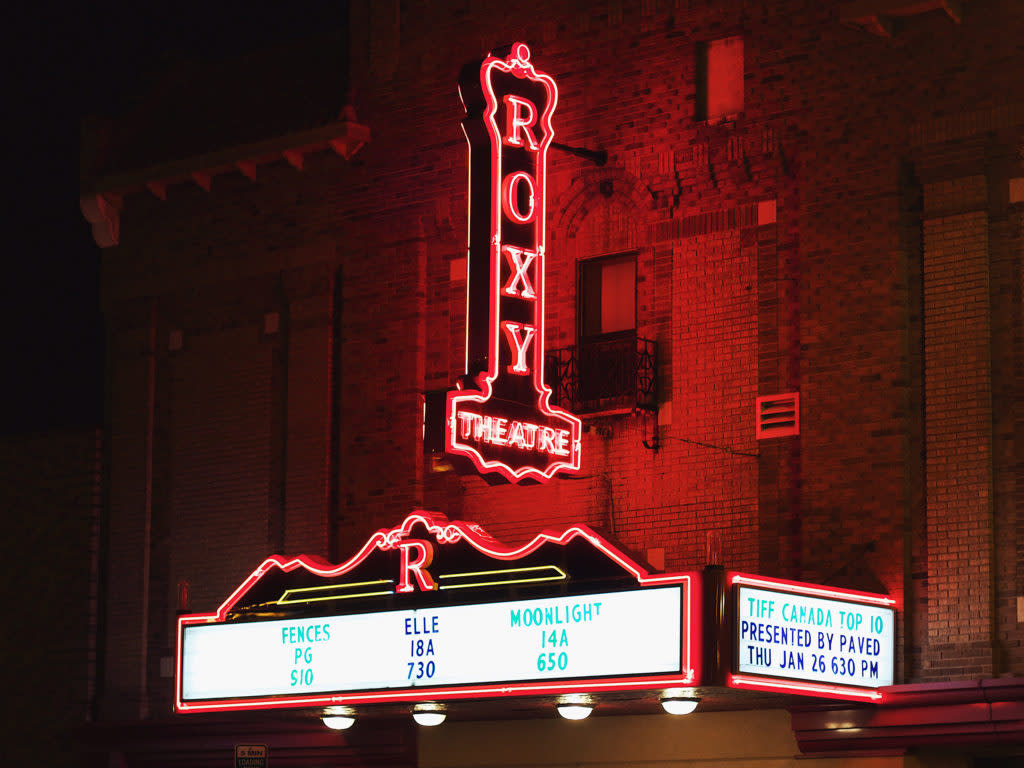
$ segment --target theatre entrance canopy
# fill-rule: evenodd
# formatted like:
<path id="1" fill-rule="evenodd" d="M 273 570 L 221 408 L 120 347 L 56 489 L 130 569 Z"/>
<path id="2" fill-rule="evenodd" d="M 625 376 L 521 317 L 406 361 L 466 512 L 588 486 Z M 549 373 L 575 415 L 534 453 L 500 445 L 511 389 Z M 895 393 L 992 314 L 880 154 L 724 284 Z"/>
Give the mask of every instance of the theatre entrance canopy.
<path id="1" fill-rule="evenodd" d="M 506 546 L 475 525 L 419 510 L 394 528 L 377 530 L 349 560 L 334 565 L 312 556 L 270 556 L 212 613 L 181 616 L 177 627 L 176 710 L 181 713 L 414 702 L 655 692 L 699 685 L 699 612 L 696 573 L 653 573 L 583 524 L 541 532 L 523 546 Z"/>

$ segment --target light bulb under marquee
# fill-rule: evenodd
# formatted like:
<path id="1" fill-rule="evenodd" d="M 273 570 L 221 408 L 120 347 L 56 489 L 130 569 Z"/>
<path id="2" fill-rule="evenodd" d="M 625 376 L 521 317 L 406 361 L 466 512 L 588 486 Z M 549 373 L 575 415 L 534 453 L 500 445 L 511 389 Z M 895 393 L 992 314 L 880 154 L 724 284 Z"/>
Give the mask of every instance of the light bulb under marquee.
<path id="1" fill-rule="evenodd" d="M 565 719 L 572 720 L 580 720 L 588 718 L 593 710 L 593 706 L 588 704 L 557 704 L 557 710 L 559 715 Z"/>
<path id="2" fill-rule="evenodd" d="M 446 712 L 440 706 L 432 705 L 418 705 L 412 709 L 412 716 L 415 722 L 421 726 L 430 727 L 436 726 L 442 724 L 446 719 Z"/>
<path id="3" fill-rule="evenodd" d="M 322 717 L 322 721 L 325 726 L 333 730 L 345 730 L 353 726 L 355 722 L 355 711 L 351 707 L 343 706 L 329 706 L 324 709 Z"/>
<path id="4" fill-rule="evenodd" d="M 325 726 L 333 730 L 345 730 L 351 727 L 356 722 L 354 717 L 339 715 L 326 715 L 322 717 L 322 721 Z"/>
<path id="5" fill-rule="evenodd" d="M 692 713 L 698 706 L 700 700 L 689 698 L 665 698 L 661 700 L 661 704 L 665 712 L 672 715 L 684 715 Z"/>
<path id="6" fill-rule="evenodd" d="M 579 720 L 586 719 L 592 713 L 594 706 L 594 699 L 592 695 L 588 693 L 565 694 L 556 700 L 556 709 L 559 715 L 565 719 L 572 720 Z"/>

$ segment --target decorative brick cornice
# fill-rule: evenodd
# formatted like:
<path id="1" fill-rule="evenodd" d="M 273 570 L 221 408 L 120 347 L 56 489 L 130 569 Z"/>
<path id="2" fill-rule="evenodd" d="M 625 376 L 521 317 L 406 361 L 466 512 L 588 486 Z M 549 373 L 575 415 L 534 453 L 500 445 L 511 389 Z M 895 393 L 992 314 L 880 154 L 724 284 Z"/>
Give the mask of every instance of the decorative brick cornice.
<path id="1" fill-rule="evenodd" d="M 258 166 L 284 158 L 298 170 L 302 170 L 305 156 L 324 150 L 331 150 L 347 160 L 371 139 L 369 127 L 356 122 L 354 112 L 348 107 L 340 120 L 307 130 L 154 165 L 100 176 L 83 182 L 80 203 L 83 214 L 93 227 L 93 236 L 100 248 L 118 244 L 123 197 L 146 189 L 161 200 L 166 199 L 166 190 L 169 185 L 180 183 L 195 183 L 208 192 L 213 177 L 238 171 L 251 180 L 255 179 Z"/>
<path id="2" fill-rule="evenodd" d="M 892 37 L 894 33 L 894 19 L 919 15 L 930 11 L 941 10 L 952 20 L 958 24 L 962 21 L 964 0 L 847 0 L 840 7 L 840 18 L 843 23 L 862 27 L 866 31 L 882 37 Z"/>

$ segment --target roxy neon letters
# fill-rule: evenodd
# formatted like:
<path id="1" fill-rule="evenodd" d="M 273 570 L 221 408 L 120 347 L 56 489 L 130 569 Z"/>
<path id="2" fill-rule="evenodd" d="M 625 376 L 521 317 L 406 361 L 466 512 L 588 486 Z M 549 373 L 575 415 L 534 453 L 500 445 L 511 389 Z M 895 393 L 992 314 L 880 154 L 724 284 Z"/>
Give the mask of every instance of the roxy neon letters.
<path id="1" fill-rule="evenodd" d="M 516 362 L 507 368 L 508 372 L 523 375 L 531 373 L 525 356 L 537 330 L 532 326 L 507 321 L 502 323 L 502 328 L 508 340 Z"/>
<path id="2" fill-rule="evenodd" d="M 532 129 L 537 123 L 537 110 L 535 105 L 527 99 L 511 94 L 506 94 L 503 100 L 506 107 L 506 132 L 502 138 L 504 143 L 510 146 L 523 147 L 525 137 L 525 145 L 534 152 L 540 148 Z M 522 115 L 525 109 L 526 116 Z"/>
<path id="3" fill-rule="evenodd" d="M 470 192 L 466 372 L 460 387 L 446 396 L 445 453 L 465 460 L 479 473 L 497 473 L 509 480 L 548 480 L 557 473 L 579 472 L 582 422 L 576 417 L 550 404 L 551 390 L 544 381 L 544 272 L 546 232 L 546 157 L 554 135 L 550 120 L 559 99 L 553 78 L 534 69 L 527 46 L 519 42 L 505 56 L 489 55 L 478 66 L 465 67 L 460 81 L 460 94 L 467 113 L 462 125 L 470 145 Z"/>
<path id="4" fill-rule="evenodd" d="M 514 271 L 502 290 L 505 296 L 520 296 L 525 299 L 536 299 L 536 294 L 529 273 L 529 269 L 538 255 L 538 252 L 505 244 L 501 250 L 508 260 L 509 265 Z"/>
<path id="5" fill-rule="evenodd" d="M 537 208 L 535 198 L 535 184 L 533 178 L 527 173 L 523 171 L 518 171 L 505 177 L 502 183 L 502 208 L 506 215 L 511 219 L 521 224 L 527 224 L 534 220 Z M 520 185 L 525 185 L 526 211 L 524 214 L 520 209 Z"/>

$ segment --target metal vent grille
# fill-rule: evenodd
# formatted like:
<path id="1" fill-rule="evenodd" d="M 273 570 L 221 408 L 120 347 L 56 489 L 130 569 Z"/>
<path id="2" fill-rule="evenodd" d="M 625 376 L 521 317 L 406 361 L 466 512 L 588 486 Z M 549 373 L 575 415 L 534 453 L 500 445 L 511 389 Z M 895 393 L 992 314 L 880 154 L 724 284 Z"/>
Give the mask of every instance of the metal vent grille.
<path id="1" fill-rule="evenodd" d="M 758 397 L 756 401 L 757 420 L 756 425 L 756 440 L 799 435 L 799 393 L 787 393 Z"/>

